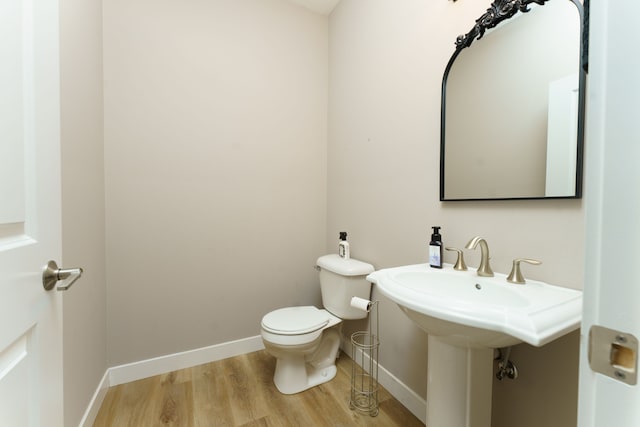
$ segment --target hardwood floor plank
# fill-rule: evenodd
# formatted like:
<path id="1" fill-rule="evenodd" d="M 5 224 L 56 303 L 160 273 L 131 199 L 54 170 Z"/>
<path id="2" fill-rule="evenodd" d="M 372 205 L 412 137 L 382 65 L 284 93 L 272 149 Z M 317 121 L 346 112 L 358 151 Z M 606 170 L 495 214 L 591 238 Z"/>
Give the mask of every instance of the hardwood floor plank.
<path id="1" fill-rule="evenodd" d="M 103 401 L 99 412 L 93 425 L 96 427 L 104 427 L 114 425 L 126 425 L 117 417 L 123 413 L 118 410 L 119 406 L 121 388 L 115 387 L 111 387 L 108 392 Z"/>
<path id="2" fill-rule="evenodd" d="M 161 408 L 159 414 L 159 420 L 163 425 L 170 426 L 174 426 L 193 427 L 194 424 L 193 419 L 193 399 L 191 382 L 187 382 L 175 383 L 171 382 L 161 384 L 160 392 L 162 400 Z"/>
<path id="3" fill-rule="evenodd" d="M 269 417 L 264 417 L 257 420 L 252 421 L 239 427 L 271 427 L 274 425 L 270 423 Z"/>
<path id="4" fill-rule="evenodd" d="M 256 391 L 257 380 L 253 377 L 246 354 L 236 357 L 227 359 L 222 361 L 225 368 L 225 378 L 229 383 L 229 387 L 231 394 L 229 400 L 233 414 L 235 425 L 243 425 L 251 421 L 266 417 L 269 413 L 269 408 L 261 394 Z"/>
<path id="5" fill-rule="evenodd" d="M 210 363 L 191 368 L 193 375 L 193 382 L 192 382 L 194 401 L 194 425 L 197 427 L 233 427 L 234 423 L 229 398 L 228 388 L 224 378 L 224 371 L 221 364 L 217 363 Z"/>
<path id="6" fill-rule="evenodd" d="M 151 425 L 158 422 L 160 411 L 159 407 L 162 403 L 162 399 L 160 393 L 160 377 L 152 377 L 147 379 L 131 382 L 129 387 L 120 384 L 122 390 L 119 404 L 123 407 L 134 409 L 130 413 L 126 426 L 143 425 Z"/>
<path id="7" fill-rule="evenodd" d="M 344 354 L 337 361 L 338 373 L 333 380 L 304 392 L 292 395 L 280 394 L 274 384 L 275 359 L 263 350 L 113 387 L 109 389 L 94 424 L 95 427 L 144 427 L 149 426 L 212 427 L 216 426 L 233 427 L 382 426 L 387 427 L 425 426 L 381 386 L 379 392 L 379 416 L 373 417 L 349 409 L 351 365 L 351 360 Z"/>

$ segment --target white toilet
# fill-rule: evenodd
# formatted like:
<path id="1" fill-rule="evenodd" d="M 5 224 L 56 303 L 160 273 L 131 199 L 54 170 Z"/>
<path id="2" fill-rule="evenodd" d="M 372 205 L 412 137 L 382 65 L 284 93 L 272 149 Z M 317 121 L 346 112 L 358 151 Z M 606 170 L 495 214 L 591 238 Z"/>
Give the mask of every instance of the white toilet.
<path id="1" fill-rule="evenodd" d="M 374 267 L 367 263 L 353 259 L 343 259 L 336 254 L 321 256 L 317 261 L 320 272 L 321 293 L 324 309 L 319 309 L 313 306 L 289 307 L 276 310 L 264 315 L 261 324 L 261 334 L 266 350 L 277 359 L 274 380 L 277 389 L 284 394 L 292 394 L 300 392 L 333 379 L 337 372 L 335 362 L 339 351 L 341 323 L 343 319 L 359 319 L 367 317 L 367 312 L 351 307 L 350 303 L 353 296 L 365 299 L 370 299 L 371 283 L 365 280 L 366 276 L 374 271 Z"/>

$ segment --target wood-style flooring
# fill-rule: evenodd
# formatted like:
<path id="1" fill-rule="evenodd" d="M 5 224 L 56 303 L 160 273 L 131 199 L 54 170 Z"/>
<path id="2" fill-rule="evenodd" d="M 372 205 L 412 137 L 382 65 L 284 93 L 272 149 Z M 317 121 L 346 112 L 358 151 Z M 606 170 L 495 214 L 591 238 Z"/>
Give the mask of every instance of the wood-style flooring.
<path id="1" fill-rule="evenodd" d="M 240 427 L 275 426 L 279 427 L 294 426 L 350 426 L 421 427 L 425 425 L 381 387 L 379 393 L 379 415 L 375 417 L 349 410 L 351 359 L 342 353 L 338 361 L 338 374 L 332 381 L 294 395 L 284 395 L 278 392 L 272 380 L 275 367 L 275 359 L 263 350 L 116 386 L 109 388 L 93 427 L 194 426 L 227 426 Z"/>

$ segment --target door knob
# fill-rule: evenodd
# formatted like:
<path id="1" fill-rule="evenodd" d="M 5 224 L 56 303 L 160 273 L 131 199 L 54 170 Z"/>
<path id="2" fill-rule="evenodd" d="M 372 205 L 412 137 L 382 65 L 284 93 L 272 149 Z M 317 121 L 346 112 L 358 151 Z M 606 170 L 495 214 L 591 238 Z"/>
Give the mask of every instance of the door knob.
<path id="1" fill-rule="evenodd" d="M 53 289 L 58 281 L 66 281 L 55 288 L 59 291 L 63 291 L 69 289 L 81 276 L 83 272 L 83 268 L 60 269 L 55 261 L 50 260 L 44 269 L 42 276 L 43 288 L 48 291 Z"/>

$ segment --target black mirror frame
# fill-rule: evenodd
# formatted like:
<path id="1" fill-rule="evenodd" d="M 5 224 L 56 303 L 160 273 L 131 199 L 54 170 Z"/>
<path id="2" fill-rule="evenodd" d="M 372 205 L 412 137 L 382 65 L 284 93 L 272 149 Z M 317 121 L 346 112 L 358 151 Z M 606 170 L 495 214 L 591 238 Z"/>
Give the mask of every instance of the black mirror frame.
<path id="1" fill-rule="evenodd" d="M 547 199 L 578 199 L 582 197 L 583 166 L 586 84 L 586 74 L 588 70 L 588 22 L 589 0 L 584 0 L 584 5 L 577 0 L 566 0 L 571 2 L 577 7 L 580 21 L 581 42 L 580 49 L 578 115 L 576 166 L 576 181 L 575 194 L 571 196 L 558 196 L 487 198 L 466 198 L 462 199 L 454 198 L 447 199 L 444 192 L 445 160 L 445 126 L 446 84 L 450 70 L 455 60 L 462 50 L 471 46 L 474 41 L 482 38 L 486 30 L 493 28 L 503 21 L 509 19 L 519 12 L 526 13 L 530 11 L 529 5 L 533 3 L 543 6 L 548 0 L 494 0 L 484 14 L 476 20 L 476 24 L 467 34 L 458 36 L 455 42 L 456 48 L 445 69 L 442 82 L 441 93 L 441 127 L 440 150 L 440 201 L 524 200 Z"/>

